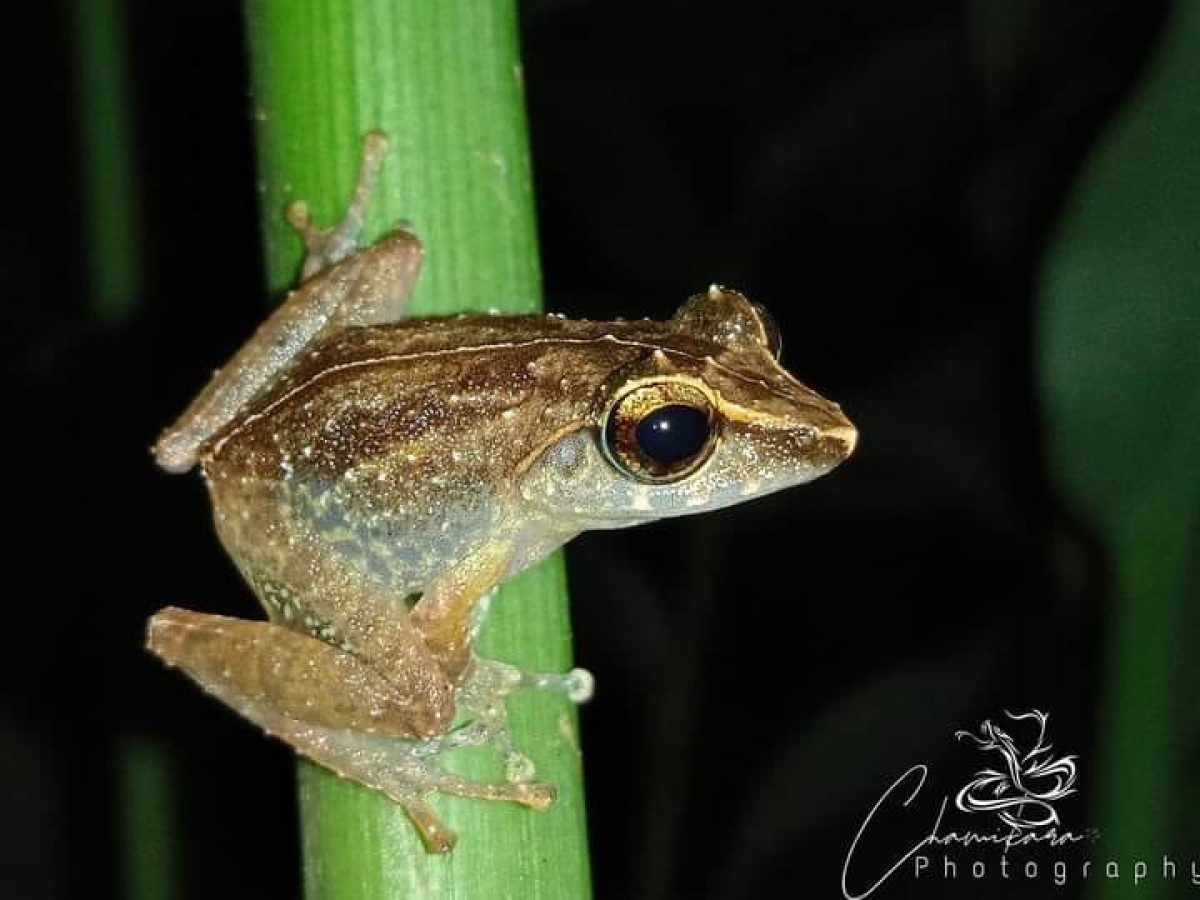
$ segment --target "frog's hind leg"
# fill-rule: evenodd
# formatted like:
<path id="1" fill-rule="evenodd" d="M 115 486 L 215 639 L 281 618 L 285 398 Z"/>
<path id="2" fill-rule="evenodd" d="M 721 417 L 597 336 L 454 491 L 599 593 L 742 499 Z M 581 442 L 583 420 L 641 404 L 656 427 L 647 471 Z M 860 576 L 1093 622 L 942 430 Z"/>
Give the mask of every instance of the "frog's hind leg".
<path id="1" fill-rule="evenodd" d="M 416 659 L 392 667 L 387 678 L 355 656 L 312 637 L 269 622 L 241 620 L 168 607 L 151 618 L 147 646 L 168 663 L 180 667 L 209 692 L 305 756 L 339 774 L 382 792 L 405 808 L 431 852 L 446 852 L 455 845 L 455 834 L 443 824 L 425 798 L 437 792 L 472 798 L 507 801 L 545 810 L 554 800 L 553 787 L 526 779 L 505 781 L 476 781 L 444 771 L 438 760 L 443 753 L 461 747 L 494 744 L 493 730 L 476 722 L 448 732 L 455 704 L 452 689 L 439 670 Z M 418 642 L 409 648 L 392 644 L 395 654 L 419 656 L 426 651 Z"/>
<path id="2" fill-rule="evenodd" d="M 214 377 L 175 423 L 163 433 L 152 450 L 159 465 L 170 472 L 184 472 L 196 464 L 202 446 L 235 418 L 281 371 L 317 340 L 352 327 L 382 324 L 401 320 L 424 259 L 422 244 L 412 232 L 400 227 L 366 249 L 356 249 L 374 176 L 387 144 L 381 134 L 368 135 L 364 145 L 364 158 L 355 197 L 342 223 L 326 232 L 318 231 L 311 223 L 306 206 L 294 204 L 289 214 L 309 249 L 302 282 Z"/>

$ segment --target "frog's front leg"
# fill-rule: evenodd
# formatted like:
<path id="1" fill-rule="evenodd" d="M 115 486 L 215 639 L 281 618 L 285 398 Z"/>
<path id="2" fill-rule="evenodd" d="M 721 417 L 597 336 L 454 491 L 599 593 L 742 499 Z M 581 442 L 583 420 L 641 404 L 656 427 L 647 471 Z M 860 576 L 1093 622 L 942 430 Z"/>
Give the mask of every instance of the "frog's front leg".
<path id="1" fill-rule="evenodd" d="M 432 791 L 467 797 L 509 801 L 544 810 L 553 800 L 553 788 L 533 781 L 481 782 L 444 772 L 437 760 L 442 753 L 457 746 L 491 742 L 491 732 L 470 726 L 448 734 L 454 710 L 454 690 L 417 636 L 408 644 L 392 641 L 386 676 L 358 656 L 271 622 L 240 620 L 168 607 L 151 618 L 147 646 L 168 663 L 179 667 L 209 692 L 319 764 L 387 795 L 406 809 L 430 850 L 441 853 L 452 848 L 455 839 L 425 800 Z"/>
<path id="2" fill-rule="evenodd" d="M 364 141 L 363 163 L 354 199 L 341 223 L 326 232 L 313 228 L 303 203 L 293 204 L 288 214 L 310 250 L 301 282 L 224 367 L 217 372 L 180 418 L 162 434 L 152 451 L 159 465 L 170 472 L 185 472 L 196 463 L 202 446 L 237 415 L 271 380 L 309 346 L 322 337 L 353 327 L 387 323 L 401 319 L 423 262 L 423 247 L 414 233 L 399 228 L 364 250 L 355 250 L 374 176 L 387 143 L 379 134 L 371 134 Z"/>
<path id="3" fill-rule="evenodd" d="M 313 222 L 307 202 L 301 199 L 291 202 L 285 212 L 286 219 L 300 235 L 308 252 L 302 268 L 301 281 L 306 281 L 320 271 L 337 263 L 357 250 L 375 180 L 388 149 L 388 139 L 380 132 L 370 132 L 364 136 L 359 172 L 352 200 L 339 223 L 328 229 L 319 229 Z"/>
<path id="4" fill-rule="evenodd" d="M 463 560 L 427 589 L 413 611 L 411 621 L 441 665 L 459 685 L 456 696 L 460 710 L 472 717 L 475 739 L 471 742 L 492 745 L 504 756 L 509 782 L 523 782 L 534 777 L 534 765 L 517 747 L 508 728 L 507 696 L 520 688 L 560 694 L 577 704 L 589 700 L 595 683 L 591 674 L 582 668 L 565 673 L 530 672 L 500 661 L 477 657 L 472 649 L 500 580 L 506 575 L 513 548 L 503 541 L 491 541 Z"/>

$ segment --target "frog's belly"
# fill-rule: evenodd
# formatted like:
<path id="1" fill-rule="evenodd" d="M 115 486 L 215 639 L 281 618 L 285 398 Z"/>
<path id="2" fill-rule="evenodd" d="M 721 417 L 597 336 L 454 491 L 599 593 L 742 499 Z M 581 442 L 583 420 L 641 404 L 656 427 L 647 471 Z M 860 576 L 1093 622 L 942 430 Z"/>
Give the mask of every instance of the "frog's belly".
<path id="1" fill-rule="evenodd" d="M 504 527 L 493 503 L 484 494 L 458 494 L 452 497 L 425 498 L 423 502 L 387 509 L 364 508 L 339 490 L 317 482 L 293 483 L 287 487 L 284 505 L 293 519 L 343 564 L 374 584 L 403 596 L 422 590 L 456 562 L 469 556 Z"/>
<path id="2" fill-rule="evenodd" d="M 354 504 L 346 492 L 314 480 L 272 481 L 211 470 L 207 481 L 214 500 L 215 521 L 220 539 L 272 619 L 323 636 L 326 625 L 335 634 L 349 628 L 343 620 L 360 615 L 385 615 L 413 594 L 421 591 L 491 538 L 504 539 L 511 524 L 484 494 L 460 492 L 452 497 L 424 497 L 421 506 L 390 505 L 385 513 Z"/>

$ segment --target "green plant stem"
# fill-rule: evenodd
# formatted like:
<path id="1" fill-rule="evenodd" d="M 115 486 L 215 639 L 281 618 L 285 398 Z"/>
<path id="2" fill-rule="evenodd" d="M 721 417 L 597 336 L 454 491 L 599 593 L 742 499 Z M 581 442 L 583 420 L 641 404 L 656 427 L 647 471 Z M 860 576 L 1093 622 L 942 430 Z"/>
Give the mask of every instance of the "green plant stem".
<path id="1" fill-rule="evenodd" d="M 1200 70 L 1200 0 L 1179 0 L 1145 76 L 1100 143 L 1074 191 L 1044 273 L 1040 357 L 1052 473 L 1065 497 L 1102 539 L 1111 556 L 1114 580 L 1101 719 L 1102 754 L 1097 763 L 1097 811 L 1103 836 L 1096 858 L 1117 861 L 1123 874 L 1137 860 L 1157 860 L 1195 848 L 1195 831 L 1181 824 L 1184 815 L 1194 816 L 1194 774 L 1189 784 L 1186 742 L 1194 732 L 1196 664 L 1189 642 L 1196 625 L 1200 520 L 1200 355 L 1200 319 L 1196 314 L 1196 235 L 1200 228 L 1200 159 L 1194 150 L 1200 135 L 1200 110 L 1193 95 Z M 1127 881 L 1097 878 L 1088 892 L 1099 899 L 1131 896 Z M 1145 900 L 1175 895 L 1172 882 L 1152 877 L 1136 891 Z"/>
<path id="2" fill-rule="evenodd" d="M 302 247 L 281 216 L 289 199 L 307 199 L 319 225 L 335 223 L 347 204 L 358 166 L 362 134 L 378 128 L 389 136 L 392 147 L 373 197 L 366 238 L 373 239 L 401 219 L 411 223 L 426 245 L 427 259 L 412 305 L 416 315 L 492 309 L 526 313 L 540 308 L 540 278 L 513 0 L 248 0 L 246 7 L 268 279 L 275 292 L 290 285 L 298 269 Z M 402 810 L 384 797 L 305 763 L 299 777 L 307 897 L 311 899 L 398 897 L 587 897 L 589 880 L 576 719 L 565 700 L 544 695 L 519 695 L 509 701 L 516 739 L 538 766 L 538 776 L 557 784 L 560 796 L 550 812 L 540 813 L 509 805 L 435 796 L 434 803 L 461 840 L 448 857 L 427 854 Z M 482 653 L 534 669 L 563 670 L 570 667 L 570 637 L 562 559 L 558 555 L 503 588 L 484 631 Z M 474 776 L 502 777 L 497 754 L 477 749 L 458 752 L 451 764 Z"/>

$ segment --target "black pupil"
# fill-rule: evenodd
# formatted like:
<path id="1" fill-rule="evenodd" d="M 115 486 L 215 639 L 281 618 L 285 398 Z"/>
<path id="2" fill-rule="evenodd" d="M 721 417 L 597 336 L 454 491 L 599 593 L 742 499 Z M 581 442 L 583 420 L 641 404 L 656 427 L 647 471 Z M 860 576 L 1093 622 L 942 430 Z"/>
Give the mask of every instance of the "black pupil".
<path id="1" fill-rule="evenodd" d="M 636 427 L 635 435 L 638 446 L 645 456 L 657 463 L 668 466 L 695 456 L 704 446 L 709 436 L 709 422 L 706 414 L 695 407 L 679 404 L 672 404 L 658 408 L 644 417 Z"/>

